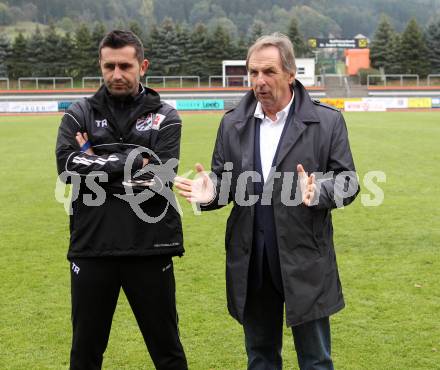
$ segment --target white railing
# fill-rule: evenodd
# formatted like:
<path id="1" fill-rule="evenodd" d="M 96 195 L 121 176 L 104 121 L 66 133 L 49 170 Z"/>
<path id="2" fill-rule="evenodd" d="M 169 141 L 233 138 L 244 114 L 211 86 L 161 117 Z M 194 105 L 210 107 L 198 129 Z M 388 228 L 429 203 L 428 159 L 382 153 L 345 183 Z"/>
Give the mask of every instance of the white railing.
<path id="1" fill-rule="evenodd" d="M 234 81 L 238 81 L 237 82 L 241 80 L 241 87 L 245 87 L 250 85 L 248 85 L 249 81 L 247 73 L 246 75 L 227 75 L 223 76 L 223 86 L 226 87 L 233 86 L 234 82 L 231 84 L 231 80 Z"/>
<path id="2" fill-rule="evenodd" d="M 370 78 L 378 78 L 378 77 L 384 82 L 384 86 L 387 86 L 387 78 L 398 78 L 400 81 L 400 86 L 403 86 L 403 79 L 405 78 L 409 78 L 416 79 L 416 85 L 419 86 L 419 75 L 415 74 L 381 74 L 383 75 L 377 74 L 373 74 L 371 75 L 367 75 L 367 87 L 371 86 L 370 85 Z"/>
<path id="3" fill-rule="evenodd" d="M 99 81 L 99 83 L 100 87 L 103 83 L 103 77 L 98 76 L 96 77 L 83 77 L 82 80 L 82 88 L 85 88 L 85 82 L 88 81 Z"/>
<path id="4" fill-rule="evenodd" d="M 18 79 L 18 88 L 21 89 L 21 83 L 24 81 L 35 81 L 36 83 L 36 87 L 38 90 L 39 86 L 39 81 L 52 81 L 53 83 L 53 89 L 57 88 L 56 87 L 56 80 L 61 81 L 69 81 L 72 89 L 73 87 L 73 78 L 71 77 L 23 77 Z"/>
<path id="5" fill-rule="evenodd" d="M 430 86 L 431 84 L 431 78 L 438 79 L 440 79 L 440 74 L 429 74 L 427 77 L 427 85 Z"/>
<path id="6" fill-rule="evenodd" d="M 200 76 L 146 76 L 146 84 L 148 87 L 149 81 L 154 80 L 161 80 L 164 89 L 166 86 L 166 80 L 179 80 L 179 85 L 181 89 L 183 86 L 183 82 L 184 80 L 189 81 L 196 81 L 197 87 L 200 87 Z"/>
<path id="7" fill-rule="evenodd" d="M 7 90 L 11 89 L 10 88 L 10 85 L 9 78 L 6 78 L 0 77 L 0 81 L 4 81 L 6 82 Z"/>
<path id="8" fill-rule="evenodd" d="M 210 76 L 209 77 L 209 87 L 213 87 L 213 80 L 218 80 L 221 82 L 220 87 L 226 87 L 235 86 L 246 87 L 250 86 L 249 84 L 249 80 L 248 75 L 212 75 Z M 238 81 L 238 85 L 234 83 Z M 231 80 L 234 81 L 235 79 L 235 82 L 231 82 Z"/>
<path id="9" fill-rule="evenodd" d="M 209 88 L 211 88 L 213 84 L 213 80 L 219 80 L 220 82 L 218 86 L 221 87 L 222 87 L 223 83 L 223 76 L 221 75 L 211 75 L 213 76 L 209 76 Z"/>

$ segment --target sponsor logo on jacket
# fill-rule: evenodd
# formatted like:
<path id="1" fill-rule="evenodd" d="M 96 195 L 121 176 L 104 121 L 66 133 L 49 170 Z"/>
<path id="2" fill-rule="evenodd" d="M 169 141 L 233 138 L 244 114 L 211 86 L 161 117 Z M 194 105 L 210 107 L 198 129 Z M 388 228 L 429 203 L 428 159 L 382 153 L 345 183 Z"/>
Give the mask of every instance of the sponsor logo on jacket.
<path id="1" fill-rule="evenodd" d="M 145 116 L 138 118 L 136 122 L 136 129 L 139 131 L 147 131 L 151 129 L 155 130 L 159 130 L 161 123 L 165 120 L 166 116 L 159 114 L 150 113 Z"/>

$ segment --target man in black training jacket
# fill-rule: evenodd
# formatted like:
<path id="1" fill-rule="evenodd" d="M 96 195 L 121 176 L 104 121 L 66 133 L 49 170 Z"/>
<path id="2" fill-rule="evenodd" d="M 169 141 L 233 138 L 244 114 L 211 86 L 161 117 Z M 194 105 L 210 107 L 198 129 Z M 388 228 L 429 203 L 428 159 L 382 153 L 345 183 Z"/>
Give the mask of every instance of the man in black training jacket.
<path id="1" fill-rule="evenodd" d="M 104 37 L 99 48 L 99 61 L 104 84 L 92 97 L 73 104 L 63 116 L 59 130 L 56 148 L 58 172 L 65 181 L 77 184 L 80 177 L 79 193 L 74 196 L 70 221 L 70 242 L 68 257 L 71 264 L 71 283 L 73 335 L 69 368 L 81 370 L 101 369 L 104 354 L 108 340 L 113 316 L 121 286 L 126 295 L 156 369 L 171 370 L 187 370 L 186 358 L 179 338 L 172 257 L 184 253 L 180 216 L 167 197 L 152 192 L 138 208 L 133 207 L 126 193 L 130 188 L 132 200 L 137 194 L 127 176 L 132 176 L 147 165 L 159 166 L 173 159 L 177 165 L 181 134 L 181 121 L 175 109 L 161 101 L 158 93 L 140 84 L 140 79 L 148 69 L 149 61 L 144 58 L 144 49 L 138 37 L 131 32 L 114 30 Z M 164 181 L 161 187 L 170 190 L 170 182 Z M 142 215 L 148 215 L 148 223 Z"/>

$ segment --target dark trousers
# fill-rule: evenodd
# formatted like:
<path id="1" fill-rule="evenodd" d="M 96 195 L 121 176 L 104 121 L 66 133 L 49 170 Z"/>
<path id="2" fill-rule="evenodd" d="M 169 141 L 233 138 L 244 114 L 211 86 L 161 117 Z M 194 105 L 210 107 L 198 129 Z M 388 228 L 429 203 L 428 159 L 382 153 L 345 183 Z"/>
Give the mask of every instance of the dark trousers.
<path id="1" fill-rule="evenodd" d="M 249 276 L 249 285 L 243 323 L 246 349 L 248 357 L 248 370 L 282 370 L 282 359 L 281 355 L 283 331 L 284 298 L 274 286 L 268 267 L 266 256 L 264 256 L 263 267 L 263 277 L 262 282 L 255 286 L 253 277 Z M 298 362 L 301 370 L 332 370 L 330 330 L 329 318 L 327 317 L 293 327 L 292 330 Z"/>
<path id="2" fill-rule="evenodd" d="M 112 320 L 121 287 L 124 291 L 135 316 L 148 350 L 156 368 L 162 370 L 187 370 L 187 364 L 184 352 L 179 338 L 177 314 L 175 300 L 175 284 L 172 260 L 170 256 L 155 256 L 151 257 L 80 258 L 71 260 L 71 283 L 73 335 L 70 362 L 70 370 L 88 370 L 101 369 L 104 353 L 106 349 L 110 332 Z"/>

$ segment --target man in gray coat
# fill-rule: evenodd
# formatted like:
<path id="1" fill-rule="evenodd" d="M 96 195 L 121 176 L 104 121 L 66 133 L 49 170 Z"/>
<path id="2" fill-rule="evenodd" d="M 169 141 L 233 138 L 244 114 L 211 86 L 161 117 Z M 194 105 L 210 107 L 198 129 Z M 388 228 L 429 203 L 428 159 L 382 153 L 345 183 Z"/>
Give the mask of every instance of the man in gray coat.
<path id="1" fill-rule="evenodd" d="M 331 209 L 352 203 L 359 190 L 344 119 L 338 110 L 311 99 L 303 86 L 295 78 L 296 68 L 292 44 L 286 36 L 278 34 L 260 37 L 250 48 L 247 57 L 247 66 L 253 89 L 246 94 L 236 108 L 225 114 L 219 128 L 212 160 L 212 174 L 205 173 L 201 164 L 195 165 L 199 176 L 193 180 L 177 177 L 174 184 L 188 201 L 199 203 L 203 211 L 217 209 L 233 201 L 234 205 L 227 222 L 226 233 L 226 279 L 228 308 L 231 315 L 243 325 L 249 370 L 276 370 L 282 368 L 281 350 L 284 305 L 287 325 L 292 329 L 300 369 L 334 369 L 331 357 L 329 316 L 344 308 L 344 303 L 334 250 Z"/>

